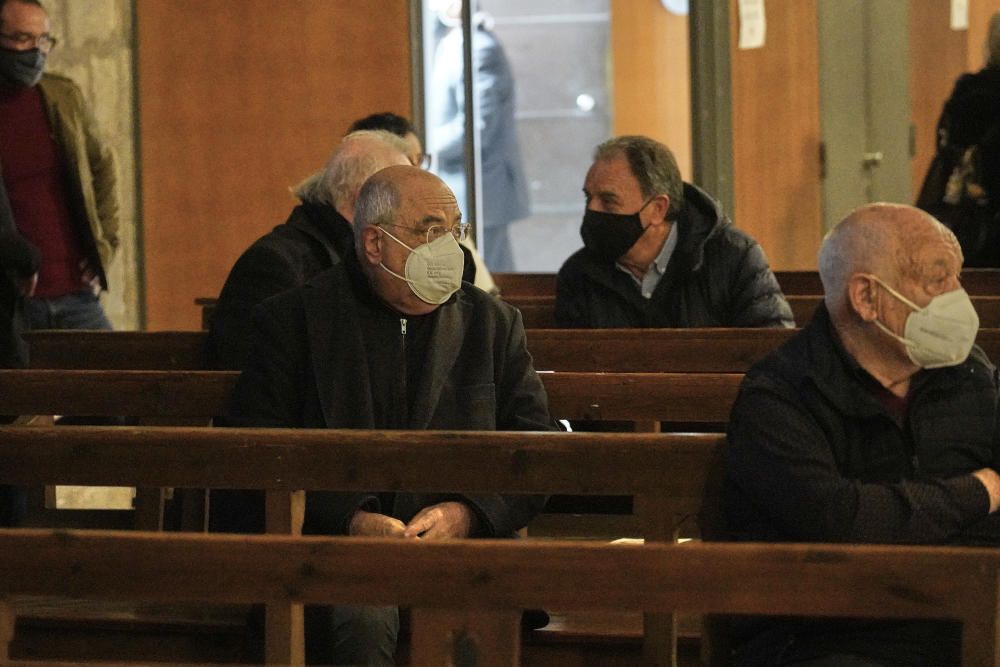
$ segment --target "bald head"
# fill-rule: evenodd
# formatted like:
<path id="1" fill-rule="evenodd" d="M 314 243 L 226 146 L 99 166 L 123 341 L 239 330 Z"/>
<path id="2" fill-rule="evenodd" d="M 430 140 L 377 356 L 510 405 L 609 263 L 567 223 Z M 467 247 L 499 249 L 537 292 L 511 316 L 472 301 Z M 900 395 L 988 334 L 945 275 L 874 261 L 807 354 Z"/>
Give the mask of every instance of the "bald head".
<path id="1" fill-rule="evenodd" d="M 293 190 L 303 202 L 326 204 L 335 207 L 348 221 L 352 220 L 354 205 L 361 187 L 370 176 L 387 166 L 410 164 L 406 156 L 407 144 L 403 139 L 389 132 L 378 130 L 363 130 L 348 134 L 341 142 L 322 170 L 312 175 Z"/>
<path id="2" fill-rule="evenodd" d="M 400 214 L 401 209 L 405 207 L 419 209 L 436 205 L 455 205 L 454 195 L 445 183 L 435 174 L 407 164 L 386 167 L 373 175 L 365 182 L 359 194 L 354 216 L 355 222 L 355 237 L 360 240 L 366 227 L 376 225 L 393 223 Z M 418 209 L 416 213 L 418 219 L 422 217 Z"/>
<path id="3" fill-rule="evenodd" d="M 930 245 L 943 243 L 952 246 L 955 253 L 961 254 L 957 241 L 951 231 L 927 213 L 910 206 L 884 203 L 875 203 L 855 209 L 826 236 L 820 249 L 819 270 L 824 289 L 826 303 L 832 314 L 839 311 L 846 305 L 848 280 L 856 273 L 871 273 L 894 285 L 904 279 L 918 279 L 934 267 L 925 266 L 921 259 L 921 251 Z"/>

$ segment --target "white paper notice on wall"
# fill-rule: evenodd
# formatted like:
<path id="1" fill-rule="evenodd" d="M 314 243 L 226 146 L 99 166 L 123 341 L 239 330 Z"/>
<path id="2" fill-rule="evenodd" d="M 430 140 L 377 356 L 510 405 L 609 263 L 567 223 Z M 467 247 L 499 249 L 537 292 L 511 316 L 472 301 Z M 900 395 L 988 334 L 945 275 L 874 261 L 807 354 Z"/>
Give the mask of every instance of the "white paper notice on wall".
<path id="1" fill-rule="evenodd" d="M 969 26 L 969 0 L 951 0 L 950 25 L 951 29 L 956 31 L 967 30 Z"/>
<path id="2" fill-rule="evenodd" d="M 743 49 L 761 48 L 765 43 L 766 29 L 765 0 L 739 0 L 739 39 L 738 48 Z"/>

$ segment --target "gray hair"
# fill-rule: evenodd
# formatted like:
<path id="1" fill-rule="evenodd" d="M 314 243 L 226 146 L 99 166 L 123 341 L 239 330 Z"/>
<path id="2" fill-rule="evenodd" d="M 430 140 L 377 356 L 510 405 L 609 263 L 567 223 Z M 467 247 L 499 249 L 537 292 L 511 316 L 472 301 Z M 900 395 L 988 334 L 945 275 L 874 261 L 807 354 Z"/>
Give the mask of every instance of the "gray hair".
<path id="1" fill-rule="evenodd" d="M 991 16 L 989 24 L 986 43 L 987 66 L 995 68 L 1000 68 L 1000 9 Z"/>
<path id="2" fill-rule="evenodd" d="M 389 224 L 395 221 L 402 202 L 401 194 L 398 186 L 389 178 L 370 178 L 363 185 L 358 196 L 354 211 L 354 231 L 356 247 L 360 250 L 362 246 L 362 234 L 367 227 L 375 225 Z"/>
<path id="3" fill-rule="evenodd" d="M 349 207 L 353 205 L 355 195 L 369 177 L 387 165 L 384 155 L 359 147 L 358 140 L 376 140 L 392 150 L 406 155 L 408 147 L 404 140 L 388 131 L 380 130 L 359 130 L 345 136 L 323 169 L 311 175 L 292 188 L 293 194 L 305 203 L 323 204 L 335 207 Z"/>
<path id="4" fill-rule="evenodd" d="M 605 161 L 624 156 L 638 182 L 643 197 L 647 199 L 660 194 L 666 194 L 670 200 L 668 219 L 675 219 L 682 209 L 684 204 L 683 183 L 675 157 L 668 147 L 648 137 L 636 135 L 626 135 L 606 140 L 594 150 L 594 161 Z"/>

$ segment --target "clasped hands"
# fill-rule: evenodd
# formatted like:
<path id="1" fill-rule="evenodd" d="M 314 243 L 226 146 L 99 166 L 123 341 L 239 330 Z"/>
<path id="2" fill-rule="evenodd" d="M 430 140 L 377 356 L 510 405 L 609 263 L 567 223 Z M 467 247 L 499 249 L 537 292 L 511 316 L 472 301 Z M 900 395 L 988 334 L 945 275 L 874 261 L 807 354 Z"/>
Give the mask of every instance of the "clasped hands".
<path id="1" fill-rule="evenodd" d="M 406 524 L 399 520 L 386 515 L 362 510 L 357 510 L 350 521 L 349 534 L 353 536 L 381 537 L 395 537 L 409 539 L 443 539 L 468 537 L 474 530 L 475 516 L 469 507 L 461 502 L 450 501 L 440 503 L 423 508 Z"/>

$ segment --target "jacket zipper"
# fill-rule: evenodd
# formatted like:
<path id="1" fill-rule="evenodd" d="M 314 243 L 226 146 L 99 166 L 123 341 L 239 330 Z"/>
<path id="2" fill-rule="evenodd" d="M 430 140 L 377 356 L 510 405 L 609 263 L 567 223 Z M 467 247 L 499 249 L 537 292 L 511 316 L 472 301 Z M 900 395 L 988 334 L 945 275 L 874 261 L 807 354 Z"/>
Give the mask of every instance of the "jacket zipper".
<path id="1" fill-rule="evenodd" d="M 407 344 L 406 340 L 408 319 L 404 318 L 399 318 L 401 337 L 400 341 L 401 353 L 400 367 L 402 370 L 400 384 L 402 388 L 402 400 L 403 408 L 401 412 L 405 415 L 401 427 L 405 427 L 409 422 L 408 409 L 409 411 L 408 398 L 407 373 Z"/>

